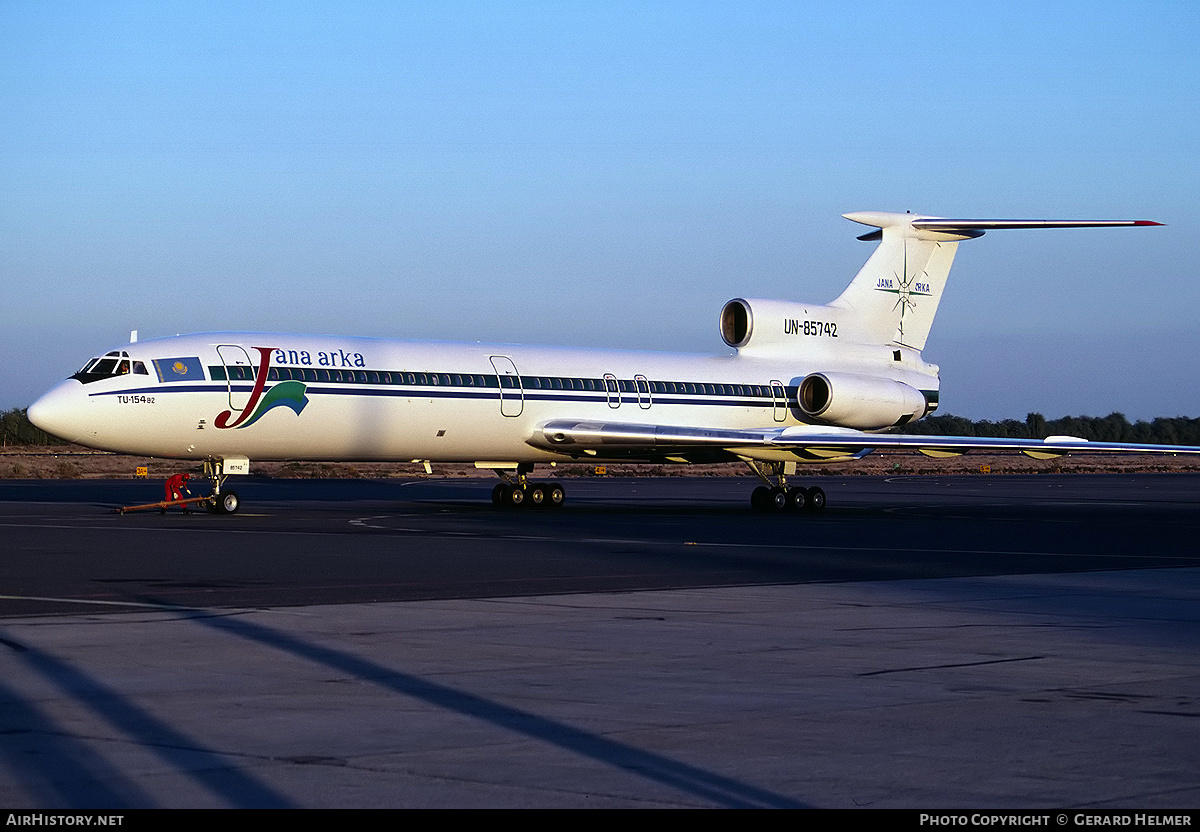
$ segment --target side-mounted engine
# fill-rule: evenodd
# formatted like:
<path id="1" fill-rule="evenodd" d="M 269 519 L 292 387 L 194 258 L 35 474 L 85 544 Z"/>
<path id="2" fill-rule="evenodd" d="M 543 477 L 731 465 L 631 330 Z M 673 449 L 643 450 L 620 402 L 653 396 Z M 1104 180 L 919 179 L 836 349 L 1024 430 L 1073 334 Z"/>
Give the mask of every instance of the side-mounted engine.
<path id="1" fill-rule="evenodd" d="M 923 393 L 910 385 L 895 380 L 851 373 L 820 372 L 807 375 L 797 388 L 797 404 L 805 415 L 833 425 L 864 430 L 876 430 L 896 425 L 901 425 L 925 415 L 929 407 Z"/>

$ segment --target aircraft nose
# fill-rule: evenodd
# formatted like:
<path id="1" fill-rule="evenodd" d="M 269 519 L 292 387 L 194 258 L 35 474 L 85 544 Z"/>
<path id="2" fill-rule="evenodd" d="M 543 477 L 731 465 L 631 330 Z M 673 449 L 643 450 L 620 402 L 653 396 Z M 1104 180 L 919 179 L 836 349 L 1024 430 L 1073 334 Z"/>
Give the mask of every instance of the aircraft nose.
<path id="1" fill-rule="evenodd" d="M 69 442 L 75 442 L 83 432 L 82 415 L 82 386 L 78 381 L 68 380 L 56 386 L 42 396 L 27 409 L 27 417 L 33 425 L 44 431 Z"/>

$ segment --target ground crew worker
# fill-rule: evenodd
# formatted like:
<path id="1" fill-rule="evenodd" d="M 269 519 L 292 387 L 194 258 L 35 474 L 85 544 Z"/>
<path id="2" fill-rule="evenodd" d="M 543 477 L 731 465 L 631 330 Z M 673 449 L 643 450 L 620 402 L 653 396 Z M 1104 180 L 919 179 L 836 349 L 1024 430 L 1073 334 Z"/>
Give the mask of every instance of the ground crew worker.
<path id="1" fill-rule="evenodd" d="M 165 485 L 165 501 L 169 502 L 182 499 L 185 493 L 189 496 L 192 496 L 186 484 L 190 479 L 189 473 L 181 473 L 173 476 L 166 480 Z M 186 503 L 183 508 L 184 514 L 190 514 L 191 512 Z M 167 513 L 167 508 L 164 506 L 161 510 L 162 515 Z"/>

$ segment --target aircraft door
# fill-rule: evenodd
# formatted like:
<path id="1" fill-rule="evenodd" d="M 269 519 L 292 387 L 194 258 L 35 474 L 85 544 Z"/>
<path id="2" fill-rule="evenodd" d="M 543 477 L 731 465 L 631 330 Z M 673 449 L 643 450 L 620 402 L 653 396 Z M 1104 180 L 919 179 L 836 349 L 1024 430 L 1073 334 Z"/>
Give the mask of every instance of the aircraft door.
<path id="1" fill-rule="evenodd" d="M 230 408 L 234 411 L 241 411 L 246 407 L 251 394 L 255 377 L 255 369 L 249 355 L 242 347 L 233 345 L 218 345 L 217 351 L 224 365 Z"/>
<path id="2" fill-rule="evenodd" d="M 634 376 L 634 384 L 637 394 L 638 402 L 640 409 L 650 409 L 652 404 L 650 383 L 644 375 L 639 374 Z"/>
<path id="3" fill-rule="evenodd" d="M 490 361 L 497 374 L 499 389 L 501 412 L 504 417 L 515 417 L 520 415 L 523 411 L 523 386 L 518 372 L 512 359 L 507 356 L 491 356 Z"/>
<path id="4" fill-rule="evenodd" d="M 614 374 L 606 373 L 603 378 L 609 407 L 614 409 L 619 408 L 621 401 L 620 385 Z"/>
<path id="5" fill-rule="evenodd" d="M 774 421 L 778 422 L 782 422 L 786 420 L 787 410 L 787 400 L 786 389 L 780 380 L 771 380 L 770 385 L 774 406 L 773 410 L 774 414 Z"/>

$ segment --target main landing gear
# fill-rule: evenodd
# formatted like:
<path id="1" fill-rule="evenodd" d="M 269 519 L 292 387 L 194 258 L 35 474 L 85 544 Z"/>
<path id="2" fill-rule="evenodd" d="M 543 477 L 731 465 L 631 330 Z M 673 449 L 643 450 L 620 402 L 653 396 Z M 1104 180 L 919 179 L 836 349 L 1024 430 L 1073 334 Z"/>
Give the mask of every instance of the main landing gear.
<path id="1" fill-rule="evenodd" d="M 565 502 L 565 489 L 557 483 L 545 483 L 529 482 L 528 475 L 534 467 L 530 464 L 522 464 L 518 466 L 515 478 L 500 470 L 496 471 L 505 481 L 496 485 L 492 493 L 492 504 L 506 509 L 527 508 L 536 509 L 550 508 L 554 509 L 561 508 Z"/>
<path id="2" fill-rule="evenodd" d="M 747 464 L 765 484 L 757 487 L 751 492 L 751 506 L 753 510 L 763 512 L 794 511 L 820 512 L 826 507 L 826 497 L 824 491 L 818 487 L 803 488 L 798 486 L 788 487 L 783 469 L 783 463 L 758 463 L 752 460 L 745 460 Z M 774 484 L 768 477 L 768 472 L 777 478 Z"/>

